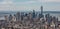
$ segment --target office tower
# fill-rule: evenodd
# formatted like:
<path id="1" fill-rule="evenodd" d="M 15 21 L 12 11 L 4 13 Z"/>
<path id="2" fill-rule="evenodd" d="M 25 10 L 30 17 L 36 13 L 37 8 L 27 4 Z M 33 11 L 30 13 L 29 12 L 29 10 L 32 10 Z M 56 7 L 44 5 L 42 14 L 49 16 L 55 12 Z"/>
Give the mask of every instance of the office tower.
<path id="1" fill-rule="evenodd" d="M 54 22 L 56 28 L 58 25 L 58 18 L 54 17 L 52 17 L 52 21 Z"/>
<path id="2" fill-rule="evenodd" d="M 35 10 L 33 10 L 33 15 L 32 13 L 33 16 L 31 17 L 35 18 Z"/>
<path id="3" fill-rule="evenodd" d="M 12 21 L 16 21 L 16 18 L 14 13 L 12 20 Z"/>
<path id="4" fill-rule="evenodd" d="M 26 16 L 29 14 L 25 13 L 25 17 Z"/>
<path id="5" fill-rule="evenodd" d="M 12 19 L 12 15 L 10 13 L 9 17 L 9 21 L 13 20 Z"/>
<path id="6" fill-rule="evenodd" d="M 8 16 L 6 15 L 4 16 L 6 21 L 8 21 Z"/>
<path id="7" fill-rule="evenodd" d="M 49 13 L 45 15 L 46 20 L 47 19 L 51 16 L 50 15 Z"/>
<path id="8" fill-rule="evenodd" d="M 50 14 L 49 13 L 45 15 L 46 19 L 46 21 L 47 21 L 49 26 L 50 26 L 51 20 Z"/>
<path id="9" fill-rule="evenodd" d="M 20 16 L 20 12 L 17 12 L 16 17 L 17 21 L 21 20 Z"/>
<path id="10" fill-rule="evenodd" d="M 41 15 L 43 15 L 43 6 L 41 6 Z"/>
<path id="11" fill-rule="evenodd" d="M 21 12 L 21 20 L 23 20 L 24 14 L 25 13 Z"/>
<path id="12" fill-rule="evenodd" d="M 39 14 L 39 20 L 41 18 L 41 14 Z"/>
<path id="13" fill-rule="evenodd" d="M 54 23 L 58 22 L 58 18 L 56 18 L 55 16 L 51 19 L 55 22 Z"/>
<path id="14" fill-rule="evenodd" d="M 41 6 L 41 17 L 43 17 L 43 6 Z"/>
<path id="15" fill-rule="evenodd" d="M 29 21 L 33 22 L 32 14 L 31 11 L 28 15 L 28 17 Z"/>

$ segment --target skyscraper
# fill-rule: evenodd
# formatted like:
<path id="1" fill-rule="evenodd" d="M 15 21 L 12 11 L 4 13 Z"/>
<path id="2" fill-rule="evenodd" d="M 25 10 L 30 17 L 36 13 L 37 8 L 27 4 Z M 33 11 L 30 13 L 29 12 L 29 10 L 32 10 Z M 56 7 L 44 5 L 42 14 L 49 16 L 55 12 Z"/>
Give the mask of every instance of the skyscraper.
<path id="1" fill-rule="evenodd" d="M 47 21 L 49 26 L 50 26 L 52 19 L 51 21 L 52 15 L 51 17 L 49 13 L 45 15 L 46 19 L 46 21 Z"/>
<path id="2" fill-rule="evenodd" d="M 43 6 L 41 6 L 41 15 L 43 15 Z"/>
<path id="3" fill-rule="evenodd" d="M 41 17 L 43 17 L 43 6 L 41 6 Z"/>
<path id="4" fill-rule="evenodd" d="M 6 21 L 8 21 L 8 16 L 6 15 L 4 16 Z"/>
<path id="5" fill-rule="evenodd" d="M 20 12 L 17 12 L 16 17 L 17 21 L 20 20 Z"/>
<path id="6" fill-rule="evenodd" d="M 12 19 L 12 15 L 10 13 L 9 17 L 9 21 L 13 20 Z"/>
<path id="7" fill-rule="evenodd" d="M 24 12 L 21 12 L 21 20 L 23 20 L 24 14 Z"/>
<path id="8" fill-rule="evenodd" d="M 33 10 L 33 18 L 35 18 L 35 10 Z"/>

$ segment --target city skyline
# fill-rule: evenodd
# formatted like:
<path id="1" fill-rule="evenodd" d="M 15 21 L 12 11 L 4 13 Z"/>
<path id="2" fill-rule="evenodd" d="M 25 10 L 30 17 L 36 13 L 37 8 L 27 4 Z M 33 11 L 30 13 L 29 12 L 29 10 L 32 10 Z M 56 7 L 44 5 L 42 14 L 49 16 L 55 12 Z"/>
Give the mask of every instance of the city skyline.
<path id="1" fill-rule="evenodd" d="M 44 11 L 60 11 L 60 0 L 0 0 L 0 11 L 21 11 L 25 10 L 23 11 L 29 10 L 27 11 L 32 10 L 33 10 L 33 9 L 37 11 L 41 10 L 40 9 L 41 4 L 42 5 L 44 9 Z"/>

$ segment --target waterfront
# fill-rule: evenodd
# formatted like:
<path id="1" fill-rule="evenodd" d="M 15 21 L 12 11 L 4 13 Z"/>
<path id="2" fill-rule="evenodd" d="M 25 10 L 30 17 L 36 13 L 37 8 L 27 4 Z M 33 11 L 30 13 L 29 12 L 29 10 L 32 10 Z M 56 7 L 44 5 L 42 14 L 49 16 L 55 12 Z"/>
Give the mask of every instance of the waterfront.
<path id="1" fill-rule="evenodd" d="M 59 18 L 60 16 L 59 17 L 60 14 L 60 13 L 56 12 L 52 13 L 53 12 L 44 12 L 43 10 L 43 6 L 41 6 L 41 11 L 39 12 L 35 12 L 37 11 L 33 10 L 30 12 L 5 12 L 0 14 L 1 18 L 0 16 L 0 29 L 60 29 L 60 22 L 58 16 Z"/>
<path id="2" fill-rule="evenodd" d="M 5 15 L 13 14 L 12 15 L 18 12 L 18 11 L 15 12 L 15 11 L 12 13 L 10 10 L 9 13 L 8 12 L 3 12 L 4 11 L 0 12 L 0 17 L 1 19 L 0 20 L 3 18 L 4 18 Z M 51 16 L 55 16 L 55 17 L 58 17 L 60 22 L 60 14 L 58 10 L 57 12 L 53 11 L 54 13 L 50 13 Z M 44 12 L 44 15 L 47 14 L 48 12 Z M 24 13 L 27 13 L 27 12 L 24 12 Z M 39 11 L 38 13 L 40 13 Z M 50 12 L 50 11 L 49 11 Z M 2 12 L 3 12 L 3 13 Z M 28 13 L 29 13 L 29 12 Z M 37 12 L 36 12 L 37 13 Z M 1 14 L 2 13 L 2 14 Z M 4 19 L 3 19 L 4 20 Z"/>

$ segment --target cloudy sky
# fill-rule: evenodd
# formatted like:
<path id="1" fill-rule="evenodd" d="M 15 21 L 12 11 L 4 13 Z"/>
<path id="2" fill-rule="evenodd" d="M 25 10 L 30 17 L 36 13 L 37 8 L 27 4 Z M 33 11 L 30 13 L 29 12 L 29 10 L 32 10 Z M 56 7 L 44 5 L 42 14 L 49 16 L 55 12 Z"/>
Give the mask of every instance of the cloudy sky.
<path id="1" fill-rule="evenodd" d="M 60 11 L 60 0 L 0 0 L 0 11 L 22 11 L 33 10 L 33 9 L 39 11 L 37 10 L 41 10 L 40 9 L 41 4 L 44 8 L 44 11 Z"/>

